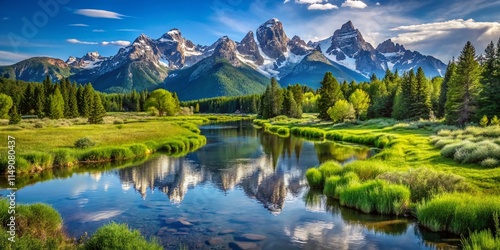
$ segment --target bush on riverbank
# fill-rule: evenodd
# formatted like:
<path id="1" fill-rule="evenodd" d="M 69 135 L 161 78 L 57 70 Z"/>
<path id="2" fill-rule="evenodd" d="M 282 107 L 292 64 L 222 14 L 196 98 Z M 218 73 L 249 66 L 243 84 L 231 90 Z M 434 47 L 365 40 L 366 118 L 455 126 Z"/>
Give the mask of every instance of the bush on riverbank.
<path id="1" fill-rule="evenodd" d="M 124 224 L 111 223 L 102 227 L 98 229 L 88 241 L 83 245 L 83 249 L 87 250 L 106 249 L 124 249 L 131 250 L 135 249 L 154 250 L 159 250 L 164 249 L 154 240 L 148 242 L 140 233 L 138 230 L 131 230 Z"/>
<path id="2" fill-rule="evenodd" d="M 8 213 L 9 209 L 9 203 L 7 199 L 0 199 L 0 249 L 10 250 L 11 249 L 59 249 L 72 248 L 72 241 L 63 234 L 62 227 L 62 219 L 58 212 L 49 205 L 39 203 L 30 205 L 16 204 L 16 214 L 12 215 Z M 9 235 L 10 237 L 8 225 L 11 216 L 15 216 L 16 220 L 15 233 L 16 231 L 15 243 L 11 243 L 8 239 Z"/>
<path id="3" fill-rule="evenodd" d="M 493 235 L 490 230 L 485 230 L 473 233 L 467 238 L 463 237 L 461 241 L 463 246 L 463 250 L 480 250 L 489 249 L 496 250 L 500 249 L 500 229 L 498 226 L 496 229 L 496 235 Z"/>
<path id="4" fill-rule="evenodd" d="M 455 193 L 451 194 L 442 194 L 429 201 L 421 203 L 417 207 L 417 217 L 420 223 L 434 231 L 449 231 L 458 234 L 467 234 L 471 232 L 485 230 L 495 230 L 495 224 L 493 218 L 493 214 L 500 214 L 500 201 L 498 197 L 486 195 L 475 196 L 470 194 L 460 193 Z"/>
<path id="5" fill-rule="evenodd" d="M 324 130 L 318 128 L 306 127 L 294 127 L 290 130 L 291 134 L 308 138 L 323 139 L 325 138 L 325 134 L 326 134 Z"/>

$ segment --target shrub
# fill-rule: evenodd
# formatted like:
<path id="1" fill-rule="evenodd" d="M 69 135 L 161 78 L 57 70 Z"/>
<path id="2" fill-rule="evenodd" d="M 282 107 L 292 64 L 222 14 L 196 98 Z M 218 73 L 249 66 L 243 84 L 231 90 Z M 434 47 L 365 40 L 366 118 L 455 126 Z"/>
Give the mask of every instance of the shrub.
<path id="1" fill-rule="evenodd" d="M 500 146 L 490 141 L 483 141 L 476 143 L 469 143 L 458 149 L 456 151 L 454 155 L 454 159 L 462 163 L 479 163 L 488 158 L 500 158 Z"/>
<path id="2" fill-rule="evenodd" d="M 453 158 L 457 150 L 466 145 L 472 143 L 469 141 L 462 141 L 460 142 L 449 144 L 445 146 L 441 149 L 440 154 L 444 157 L 449 158 Z"/>
<path id="3" fill-rule="evenodd" d="M 61 217 L 57 211 L 48 205 L 38 203 L 29 205 L 17 204 L 16 211 L 16 240 L 15 244 L 10 244 L 6 237 L 8 236 L 6 225 L 10 216 L 8 207 L 9 205 L 7 199 L 0 199 L 0 221 L 2 222 L 0 226 L 0 249 L 65 249 L 65 246 L 71 245 L 71 241 L 65 237 L 62 228 L 62 221 Z M 14 248 L 10 247 L 15 246 Z"/>
<path id="4" fill-rule="evenodd" d="M 481 118 L 480 123 L 480 124 L 482 127 L 486 127 L 488 125 L 489 121 L 488 117 L 485 115 Z"/>
<path id="5" fill-rule="evenodd" d="M 76 141 L 75 140 L 74 146 L 77 148 L 84 149 L 89 148 L 95 146 L 95 142 L 93 142 L 90 138 L 84 137 L 86 138 L 81 138 Z"/>
<path id="6" fill-rule="evenodd" d="M 312 138 L 316 138 L 321 139 L 325 138 L 325 131 L 321 129 L 316 128 L 304 127 L 293 127 L 290 132 L 295 135 L 305 137 Z"/>
<path id="7" fill-rule="evenodd" d="M 117 125 L 125 123 L 121 120 L 115 120 L 114 119 L 113 124 Z"/>
<path id="8" fill-rule="evenodd" d="M 458 234 L 467 234 L 474 231 L 479 231 L 488 229 L 495 230 L 495 225 L 492 219 L 494 213 L 500 214 L 500 201 L 497 196 L 490 196 L 486 195 L 476 196 L 470 194 L 460 193 L 453 193 L 451 194 L 442 194 L 429 201 L 422 203 L 417 206 L 417 217 L 421 224 L 429 228 L 434 231 L 449 231 Z"/>
<path id="9" fill-rule="evenodd" d="M 43 128 L 44 127 L 44 123 L 40 122 L 37 122 L 34 126 L 34 128 Z"/>
<path id="10" fill-rule="evenodd" d="M 449 173 L 439 172 L 423 167 L 422 168 L 412 169 L 405 172 L 387 172 L 382 174 L 377 178 L 396 184 L 401 184 L 407 186 L 411 191 L 411 200 L 414 202 L 419 202 L 423 200 L 427 200 L 431 198 L 435 195 L 447 192 L 449 193 L 454 192 L 462 192 L 471 191 L 471 188 L 463 177 Z"/>
<path id="11" fill-rule="evenodd" d="M 111 223 L 98 229 L 90 239 L 84 244 L 83 249 L 89 250 L 100 249 L 117 249 L 132 250 L 136 249 L 153 250 L 160 250 L 163 248 L 154 240 L 149 242 L 142 236 L 138 230 L 131 230 L 124 224 Z"/>
<path id="12" fill-rule="evenodd" d="M 54 165 L 61 166 L 72 166 L 77 160 L 69 149 L 58 149 L 54 151 L 53 150 L 54 160 Z"/>
<path id="13" fill-rule="evenodd" d="M 42 169 L 51 167 L 54 159 L 52 155 L 45 153 L 39 152 L 35 152 L 37 153 L 32 153 L 22 154 L 21 157 L 25 159 L 30 166 L 33 166 L 42 168 Z"/>
<path id="14" fill-rule="evenodd" d="M 321 172 L 316 168 L 311 168 L 306 171 L 306 178 L 310 187 L 315 188 L 319 188 L 323 186 L 323 180 Z"/>
<path id="15" fill-rule="evenodd" d="M 500 166 L 500 165 L 499 161 L 493 158 L 487 158 L 482 161 L 481 162 L 481 166 L 485 168 L 494 168 Z"/>

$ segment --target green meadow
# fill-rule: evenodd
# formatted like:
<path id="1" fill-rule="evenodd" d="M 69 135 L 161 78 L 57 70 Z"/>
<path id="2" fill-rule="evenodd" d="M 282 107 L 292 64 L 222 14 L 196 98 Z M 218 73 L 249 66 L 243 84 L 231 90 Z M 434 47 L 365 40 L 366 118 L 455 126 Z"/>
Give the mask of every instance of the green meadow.
<path id="1" fill-rule="evenodd" d="M 322 190 L 323 194 L 339 201 L 341 205 L 358 209 L 367 213 L 375 213 L 413 216 L 422 225 L 434 231 L 447 231 L 463 236 L 463 245 L 468 249 L 498 249 L 500 245 L 498 239 L 498 216 L 500 212 L 500 131 L 498 126 L 484 127 L 468 127 L 464 129 L 444 125 L 440 122 L 422 121 L 403 123 L 390 119 L 376 119 L 360 122 L 337 124 L 316 120 L 312 115 L 301 119 L 288 119 L 281 117 L 268 120 L 254 120 L 255 125 L 270 133 L 285 130 L 293 135 L 318 140 L 332 140 L 367 145 L 381 149 L 379 153 L 364 161 L 355 161 L 342 166 L 335 162 L 328 162 L 307 171 L 306 178 L 311 188 Z"/>

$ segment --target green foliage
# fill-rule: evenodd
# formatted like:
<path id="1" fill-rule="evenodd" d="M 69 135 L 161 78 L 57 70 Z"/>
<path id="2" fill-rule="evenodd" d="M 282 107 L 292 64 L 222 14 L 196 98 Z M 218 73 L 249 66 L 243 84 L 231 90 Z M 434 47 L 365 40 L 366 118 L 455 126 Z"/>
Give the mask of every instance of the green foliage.
<path id="1" fill-rule="evenodd" d="M 48 100 L 49 106 L 49 110 L 48 114 L 51 119 L 60 119 L 64 117 L 64 107 L 65 105 L 63 97 L 59 89 L 59 88 L 56 87 L 54 94 L 50 95 Z"/>
<path id="2" fill-rule="evenodd" d="M 98 229 L 86 243 L 84 244 L 83 249 L 88 250 L 95 250 L 99 249 L 106 250 L 118 249 L 129 250 L 141 249 L 150 250 L 159 250 L 164 249 L 154 240 L 148 241 L 142 236 L 138 230 L 131 230 L 124 224 L 111 223 Z"/>
<path id="3" fill-rule="evenodd" d="M 8 250 L 13 249 L 63 249 L 68 248 L 72 245 L 70 240 L 64 235 L 62 228 L 62 221 L 61 217 L 55 209 L 48 205 L 38 203 L 29 205 L 19 204 L 16 205 L 16 242 L 11 244 L 7 239 L 8 235 L 8 231 L 7 224 L 11 215 L 8 214 L 9 208 L 8 199 L 0 199 L 0 221 L 2 222 L 0 226 L 0 248 Z"/>
<path id="4" fill-rule="evenodd" d="M 327 113 L 332 121 L 335 122 L 339 122 L 337 121 L 343 122 L 354 119 L 355 117 L 356 112 L 352 104 L 345 100 L 339 100 L 331 107 L 327 110 Z"/>
<path id="5" fill-rule="evenodd" d="M 58 149 L 53 151 L 54 159 L 53 163 L 57 166 L 61 166 L 65 167 L 74 165 L 78 160 L 73 156 L 72 152 L 68 149 Z"/>
<path id="6" fill-rule="evenodd" d="M 417 217 L 421 224 L 429 228 L 434 231 L 449 231 L 458 234 L 467 234 L 470 232 L 485 230 L 487 229 L 494 230 L 495 226 L 492 216 L 495 213 L 500 214 L 500 201 L 497 196 L 481 195 L 475 195 L 460 193 L 454 193 L 452 194 L 442 194 L 429 201 L 422 203 L 417 206 Z"/>
<path id="7" fill-rule="evenodd" d="M 498 126 L 500 123 L 500 121 L 496 115 L 494 115 L 490 122 L 490 125 L 493 126 Z"/>
<path id="8" fill-rule="evenodd" d="M 481 163 L 482 166 L 485 167 L 491 166 L 496 167 L 495 160 L 500 160 L 500 145 L 497 144 L 489 140 L 484 140 L 480 138 L 478 142 L 474 142 L 466 140 L 449 144 L 445 146 L 441 149 L 441 155 L 448 158 L 452 158 L 457 161 L 461 163 Z"/>
<path id="9" fill-rule="evenodd" d="M 316 168 L 311 168 L 307 170 L 305 175 L 307 180 L 310 187 L 315 188 L 319 188 L 323 186 L 323 182 L 322 173 Z"/>
<path id="10" fill-rule="evenodd" d="M 400 171 L 396 172 L 386 172 L 378 176 L 378 179 L 382 179 L 387 181 L 390 183 L 406 185 L 411 190 L 411 200 L 414 202 L 419 202 L 423 200 L 429 200 L 434 196 L 443 193 L 464 192 L 468 192 L 472 191 L 470 186 L 463 177 L 454 174 L 434 171 L 434 170 L 423 167 L 415 169 L 411 169 L 403 172 Z"/>
<path id="11" fill-rule="evenodd" d="M 22 119 L 20 114 L 18 113 L 16 105 L 15 107 L 14 105 L 9 113 L 9 124 L 18 124 L 20 123 Z"/>
<path id="12" fill-rule="evenodd" d="M 165 115 L 170 116 L 176 115 L 175 114 L 176 110 L 175 109 L 176 105 L 171 93 L 169 91 L 162 89 L 157 89 L 151 93 L 146 103 L 146 108 L 153 107 L 157 110 L 158 110 L 158 115 L 161 116 Z"/>
<path id="13" fill-rule="evenodd" d="M 311 138 L 323 139 L 325 136 L 325 131 L 321 129 L 308 127 L 294 127 L 289 131 L 294 135 L 300 136 L 304 137 Z"/>
<path id="14" fill-rule="evenodd" d="M 462 51 L 458 59 L 455 73 L 448 84 L 447 100 L 445 106 L 446 114 L 445 114 L 447 123 L 462 126 L 472 121 L 478 108 L 477 103 L 480 90 L 480 85 L 479 80 L 481 71 L 479 64 L 476 59 L 475 49 L 471 42 L 467 42 Z"/>
<path id="15" fill-rule="evenodd" d="M 86 138 L 81 138 L 76 141 L 75 140 L 74 146 L 77 148 L 84 149 L 89 148 L 95 146 L 96 143 L 91 140 L 90 138 L 84 137 Z"/>
<path id="16" fill-rule="evenodd" d="M 485 114 L 481 119 L 479 123 L 482 127 L 486 127 L 488 125 L 489 121 L 487 116 Z"/>
<path id="17" fill-rule="evenodd" d="M 318 104 L 319 113 L 318 118 L 325 120 L 329 120 L 330 118 L 327 111 L 331 107 L 339 100 L 344 99 L 344 96 L 342 92 L 339 84 L 336 78 L 332 74 L 331 72 L 327 72 L 324 77 L 320 84 L 322 84 L 318 90 L 320 96 L 318 100 Z"/>
<path id="18" fill-rule="evenodd" d="M 464 250 L 499 250 L 500 248 L 500 235 L 497 234 L 495 237 L 490 230 L 482 230 L 484 231 L 475 232 L 471 233 L 467 238 L 463 237 L 461 241 Z"/>
<path id="19" fill-rule="evenodd" d="M 275 78 L 271 78 L 271 85 L 267 86 L 265 91 L 261 98 L 260 116 L 265 119 L 274 117 L 280 115 L 282 111 L 284 98 L 283 97 L 283 92 Z"/>
<path id="20" fill-rule="evenodd" d="M 8 118 L 8 113 L 11 109 L 13 105 L 13 101 L 11 97 L 5 94 L 1 93 L 0 94 L 0 118 Z"/>
<path id="21" fill-rule="evenodd" d="M 106 116 L 106 112 L 103 105 L 102 104 L 99 94 L 95 93 L 91 103 L 90 110 L 88 118 L 88 123 L 93 124 L 100 124 L 104 122 L 104 116 Z"/>
<path id="22" fill-rule="evenodd" d="M 370 104 L 370 96 L 364 91 L 360 89 L 356 89 L 349 97 L 349 101 L 352 105 L 353 109 L 354 108 L 357 119 L 360 119 L 361 115 L 365 113 L 368 109 Z"/>
<path id="23" fill-rule="evenodd" d="M 340 198 L 340 194 L 347 188 L 359 182 L 359 178 L 355 173 L 351 172 L 347 172 L 341 176 L 336 175 L 328 177 L 325 181 L 323 192 L 324 195 L 338 199 Z"/>

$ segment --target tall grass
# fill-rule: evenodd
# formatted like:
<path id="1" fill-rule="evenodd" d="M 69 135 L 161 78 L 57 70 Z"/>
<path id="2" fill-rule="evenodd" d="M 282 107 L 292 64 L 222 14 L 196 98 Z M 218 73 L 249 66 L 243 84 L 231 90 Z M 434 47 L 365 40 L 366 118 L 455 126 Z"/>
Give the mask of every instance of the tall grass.
<path id="1" fill-rule="evenodd" d="M 495 196 L 484 195 L 478 196 L 462 193 L 454 193 L 452 194 L 442 194 L 429 201 L 421 203 L 417 207 L 417 217 L 421 224 L 429 228 L 434 231 L 448 231 L 459 234 L 467 234 L 470 232 L 479 231 L 488 229 L 495 230 L 495 225 L 492 219 L 494 213 L 500 214 L 500 199 Z"/>
<path id="2" fill-rule="evenodd" d="M 354 184 L 359 182 L 359 178 L 356 174 L 352 172 L 348 172 L 340 176 L 335 175 L 328 178 L 325 181 L 323 192 L 324 195 L 338 199 L 340 198 L 340 193 L 345 189 L 349 187 Z"/>
<path id="3" fill-rule="evenodd" d="M 382 180 L 372 180 L 364 183 L 351 185 L 340 192 L 340 204 L 358 209 L 366 213 L 377 212 L 383 214 L 394 214 L 398 215 L 404 213 L 407 209 L 410 203 L 410 192 L 408 188 L 402 185 L 390 184 Z"/>
<path id="4" fill-rule="evenodd" d="M 323 186 L 323 182 L 322 173 L 316 168 L 311 168 L 307 170 L 305 175 L 307 180 L 310 187 L 315 188 L 320 188 Z"/>
<path id="5" fill-rule="evenodd" d="M 294 127 L 289 131 L 294 135 L 308 138 L 323 139 L 324 139 L 326 134 L 324 130 L 318 128 L 306 127 Z"/>
<path id="6" fill-rule="evenodd" d="M 470 192 L 473 190 L 463 177 L 450 173 L 438 172 L 428 168 L 420 167 L 421 168 L 411 169 L 407 171 L 401 171 L 395 172 L 393 171 L 384 173 L 378 176 L 379 179 L 382 179 L 395 184 L 401 184 L 407 186 L 411 191 L 411 200 L 414 202 L 419 202 L 423 200 L 428 200 L 437 194 L 459 192 Z"/>

